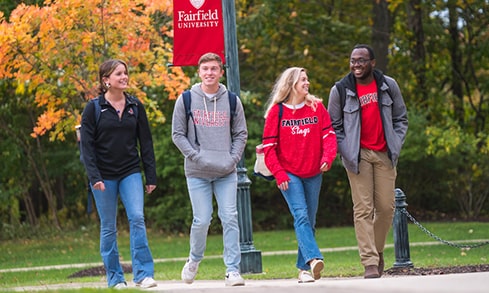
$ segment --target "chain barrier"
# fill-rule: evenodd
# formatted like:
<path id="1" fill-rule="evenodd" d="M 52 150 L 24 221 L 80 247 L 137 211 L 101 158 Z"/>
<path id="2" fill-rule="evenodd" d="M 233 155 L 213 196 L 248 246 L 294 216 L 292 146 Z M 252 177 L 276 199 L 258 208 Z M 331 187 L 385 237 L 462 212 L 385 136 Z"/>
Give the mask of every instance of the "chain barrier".
<path id="1" fill-rule="evenodd" d="M 469 244 L 459 244 L 445 240 L 437 236 L 421 225 L 406 209 L 407 208 L 400 208 L 401 212 L 405 214 L 412 222 L 428 235 L 432 238 L 436 240 L 449 246 L 450 246 L 463 249 L 468 249 L 477 248 L 489 244 L 489 241 L 479 242 L 481 243 Z"/>

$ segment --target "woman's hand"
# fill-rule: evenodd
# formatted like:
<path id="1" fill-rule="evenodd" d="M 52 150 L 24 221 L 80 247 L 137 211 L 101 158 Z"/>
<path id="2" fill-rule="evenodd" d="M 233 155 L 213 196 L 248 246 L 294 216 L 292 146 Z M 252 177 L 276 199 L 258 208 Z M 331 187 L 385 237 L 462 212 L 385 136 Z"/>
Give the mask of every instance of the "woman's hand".
<path id="1" fill-rule="evenodd" d="M 328 163 L 326 162 L 322 164 L 320 170 L 323 172 L 325 172 L 329 170 L 330 169 Z"/>
<path id="2" fill-rule="evenodd" d="M 97 182 L 93 185 L 93 189 L 103 191 L 101 192 L 105 191 L 105 185 L 103 181 L 99 181 Z"/>
<path id="3" fill-rule="evenodd" d="M 285 181 L 281 183 L 276 186 L 279 188 L 279 189 L 284 191 L 288 189 L 288 181 Z"/>

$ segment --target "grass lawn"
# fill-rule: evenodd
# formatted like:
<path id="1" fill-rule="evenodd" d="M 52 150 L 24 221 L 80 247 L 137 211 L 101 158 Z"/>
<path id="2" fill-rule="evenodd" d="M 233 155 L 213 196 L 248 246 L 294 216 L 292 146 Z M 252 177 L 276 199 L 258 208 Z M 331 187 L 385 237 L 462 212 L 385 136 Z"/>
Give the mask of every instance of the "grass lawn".
<path id="1" fill-rule="evenodd" d="M 68 276 L 85 268 L 101 265 L 99 251 L 99 238 L 98 225 L 74 231 L 66 232 L 34 239 L 21 239 L 0 242 L 0 288 L 7 288 L 46 284 L 77 282 L 93 282 L 104 281 L 104 277 L 100 276 L 69 279 Z M 411 259 L 415 267 L 437 267 L 484 264 L 488 264 L 489 245 L 471 249 L 461 249 L 438 242 L 414 225 L 409 224 L 410 253 Z M 284 231 L 256 232 L 253 235 L 254 247 L 262 253 L 262 274 L 246 274 L 244 279 L 262 279 L 297 278 L 297 270 L 295 266 L 297 245 L 293 229 Z M 363 275 L 363 271 L 356 248 L 356 242 L 353 226 L 339 228 L 322 228 L 317 230 L 317 240 L 325 258 L 324 277 L 346 277 Z M 189 248 L 188 235 L 164 235 L 148 230 L 148 235 L 155 263 L 155 280 L 180 280 L 180 272 Z M 430 231 L 442 239 L 450 242 L 459 241 L 470 244 L 470 240 L 489 241 L 489 223 L 461 222 L 450 223 L 429 223 L 423 225 Z M 223 279 L 225 270 L 221 256 L 223 247 L 221 235 L 209 235 L 205 258 L 200 267 L 198 279 Z M 120 231 L 119 240 L 119 250 L 123 262 L 130 262 L 128 231 Z M 4 270 L 15 268 L 30 268 L 42 266 L 80 264 L 89 263 L 86 267 L 8 272 Z M 391 268 L 395 261 L 392 232 L 388 236 L 385 254 L 386 269 Z M 335 251 L 334 248 L 353 247 L 349 249 Z M 132 280 L 132 274 L 126 274 L 127 281 Z M 271 253 L 282 250 L 280 254 Z M 167 260 L 174 257 L 177 260 Z"/>

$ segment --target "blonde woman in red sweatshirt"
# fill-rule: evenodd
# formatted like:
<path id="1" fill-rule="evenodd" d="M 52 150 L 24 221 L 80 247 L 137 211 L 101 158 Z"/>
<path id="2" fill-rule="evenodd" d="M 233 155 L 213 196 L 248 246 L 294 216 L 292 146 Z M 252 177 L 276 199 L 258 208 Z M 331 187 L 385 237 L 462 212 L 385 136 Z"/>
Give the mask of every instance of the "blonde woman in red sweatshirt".
<path id="1" fill-rule="evenodd" d="M 331 123 L 330 117 L 322 101 L 309 93 L 309 81 L 305 68 L 292 67 L 285 70 L 277 80 L 272 91 L 265 114 L 265 123 L 263 137 L 265 163 L 272 173 L 294 219 L 294 227 L 298 243 L 298 254 L 296 266 L 299 270 L 299 283 L 312 282 L 321 278 L 321 272 L 324 267 L 323 257 L 320 251 L 315 238 L 315 225 L 322 179 L 322 173 L 329 170 L 336 156 L 337 150 L 336 136 Z"/>

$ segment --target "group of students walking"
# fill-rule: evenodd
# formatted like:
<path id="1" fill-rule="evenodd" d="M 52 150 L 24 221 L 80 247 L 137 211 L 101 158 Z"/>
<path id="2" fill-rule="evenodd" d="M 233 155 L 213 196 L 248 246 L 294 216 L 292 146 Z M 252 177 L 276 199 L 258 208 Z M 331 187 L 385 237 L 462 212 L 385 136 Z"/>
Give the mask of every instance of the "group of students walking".
<path id="1" fill-rule="evenodd" d="M 354 224 L 361 262 L 365 269 L 364 278 L 379 278 L 384 270 L 383 249 L 394 211 L 394 193 L 397 161 L 406 134 L 408 122 L 405 104 L 396 81 L 375 69 L 374 51 L 368 45 L 357 45 L 350 54 L 350 73 L 332 87 L 327 110 L 322 100 L 309 93 L 309 82 L 306 69 L 298 67 L 287 68 L 278 78 L 271 93 L 265 113 L 265 122 L 262 140 L 266 164 L 272 173 L 293 218 L 298 247 L 296 266 L 299 270 L 298 279 L 301 283 L 318 281 L 324 268 L 324 259 L 315 238 L 315 226 L 323 174 L 329 171 L 338 152 L 346 170 L 351 188 L 354 216 Z M 81 150 L 100 220 L 100 252 L 103 260 L 109 287 L 122 288 L 128 287 L 119 260 L 116 222 L 118 199 L 122 201 L 129 220 L 131 253 L 134 283 L 143 289 L 157 286 L 154 276 L 154 264 L 147 238 L 144 217 L 144 192 L 151 193 L 156 187 L 156 165 L 150 128 L 143 104 L 125 91 L 129 88 L 128 66 L 122 60 L 105 61 L 99 68 L 99 98 L 88 103 L 83 112 L 81 127 Z M 248 135 L 243 105 L 238 97 L 232 107 L 228 90 L 220 81 L 224 73 L 223 63 L 219 55 L 207 52 L 198 61 L 198 74 L 201 81 L 190 88 L 190 104 L 186 105 L 182 94 L 175 102 L 172 120 L 172 140 L 184 157 L 184 168 L 193 217 L 190 232 L 190 251 L 181 273 L 182 280 L 189 284 L 194 281 L 205 252 L 207 236 L 213 213 L 213 198 L 217 201 L 218 214 L 223 230 L 223 259 L 226 269 L 224 278 L 226 286 L 241 286 L 246 283 L 240 273 L 241 252 L 240 248 L 237 203 L 237 165 L 243 153 Z"/>

